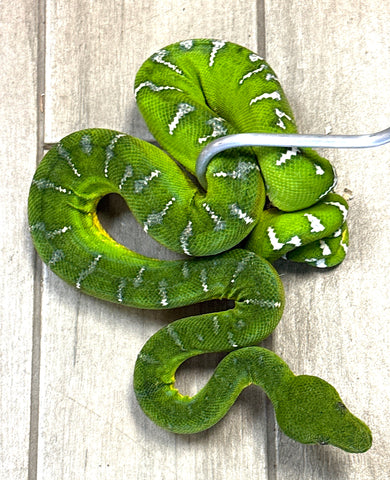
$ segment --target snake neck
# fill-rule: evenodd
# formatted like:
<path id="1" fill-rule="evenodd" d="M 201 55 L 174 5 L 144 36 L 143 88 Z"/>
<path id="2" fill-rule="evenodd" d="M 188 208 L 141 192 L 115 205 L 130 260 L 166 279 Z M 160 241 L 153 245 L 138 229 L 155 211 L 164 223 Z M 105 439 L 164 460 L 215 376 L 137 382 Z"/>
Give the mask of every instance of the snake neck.
<path id="1" fill-rule="evenodd" d="M 137 360 L 134 373 L 134 385 L 136 396 L 146 414 L 154 418 L 160 426 L 176 433 L 194 433 L 209 428 L 219 421 L 228 411 L 242 390 L 249 385 L 254 384 L 261 387 L 276 408 L 283 397 L 283 393 L 286 387 L 295 377 L 285 362 L 272 352 L 266 349 L 254 346 L 241 348 L 230 353 L 220 362 L 207 384 L 195 396 L 182 395 L 175 386 L 175 374 L 178 367 L 195 352 L 187 352 L 172 356 L 172 352 L 166 351 L 167 358 L 163 361 L 155 353 L 149 349 L 149 341 L 144 347 Z M 156 403 L 161 405 L 160 412 L 165 412 L 156 419 L 153 413 L 156 408 Z M 185 424 L 180 420 L 186 418 Z"/>
<path id="2" fill-rule="evenodd" d="M 285 362 L 273 352 L 264 348 L 256 347 L 249 347 L 236 352 L 238 357 L 246 357 L 248 362 L 248 369 L 250 376 L 250 382 L 262 388 L 275 407 L 278 405 L 279 400 L 282 396 L 287 384 L 293 380 L 295 376 Z"/>

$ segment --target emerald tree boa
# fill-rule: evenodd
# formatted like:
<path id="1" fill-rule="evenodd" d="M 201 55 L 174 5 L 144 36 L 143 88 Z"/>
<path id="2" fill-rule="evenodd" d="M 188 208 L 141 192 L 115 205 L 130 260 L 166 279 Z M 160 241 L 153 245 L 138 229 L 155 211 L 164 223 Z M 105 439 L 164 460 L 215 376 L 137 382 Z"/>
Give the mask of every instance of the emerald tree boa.
<path id="1" fill-rule="evenodd" d="M 209 428 L 225 415 L 243 388 L 251 384 L 259 385 L 273 402 L 279 427 L 293 439 L 303 443 L 331 444 L 350 452 L 364 452 L 371 446 L 371 434 L 367 426 L 347 409 L 334 388 L 319 377 L 294 374 L 281 358 L 258 344 L 274 330 L 282 315 L 285 300 L 281 280 L 271 263 L 281 257 L 323 268 L 335 266 L 345 258 L 348 242 L 347 218 L 348 206 L 344 199 L 333 192 L 336 181 L 333 168 L 328 161 L 310 149 L 261 147 L 232 149 L 217 155 L 207 167 L 207 192 L 194 179 L 196 160 L 200 152 L 212 139 L 232 133 L 257 132 L 296 133 L 293 114 L 276 75 L 267 63 L 255 53 L 229 42 L 202 39 L 182 41 L 160 50 L 142 64 L 135 81 L 136 100 L 151 132 L 165 151 L 124 133 L 101 129 L 89 129 L 73 133 L 60 141 L 42 160 L 32 182 L 29 198 L 29 219 L 31 235 L 38 253 L 53 272 L 83 292 L 115 303 L 150 309 L 172 308 L 212 299 L 229 299 L 235 303 L 232 309 L 178 320 L 161 329 L 147 341 L 136 361 L 134 376 L 135 394 L 143 410 L 157 424 L 173 432 L 192 433 Z M 165 246 L 186 256 L 184 260 L 164 261 L 143 256 L 120 245 L 101 227 L 96 210 L 100 199 L 110 193 L 120 193 L 145 231 Z M 175 371 L 188 358 L 205 353 L 230 351 L 217 367 L 209 382 L 194 397 L 183 396 L 175 387 Z"/>

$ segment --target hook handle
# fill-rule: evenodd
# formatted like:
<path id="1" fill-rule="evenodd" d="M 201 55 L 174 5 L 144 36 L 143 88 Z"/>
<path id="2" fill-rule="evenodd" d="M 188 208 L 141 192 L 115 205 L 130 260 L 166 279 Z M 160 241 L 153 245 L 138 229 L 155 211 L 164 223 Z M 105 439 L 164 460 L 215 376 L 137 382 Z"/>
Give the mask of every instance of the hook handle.
<path id="1" fill-rule="evenodd" d="M 341 148 L 369 148 L 383 145 L 390 142 L 390 127 L 385 130 L 371 134 L 355 135 L 335 135 L 291 134 L 255 133 L 246 133 L 229 135 L 216 139 L 211 142 L 202 150 L 197 159 L 196 166 L 196 175 L 199 182 L 203 188 L 207 188 L 206 176 L 205 176 L 208 164 L 214 156 L 223 151 L 232 148 L 258 146 L 293 147 Z"/>

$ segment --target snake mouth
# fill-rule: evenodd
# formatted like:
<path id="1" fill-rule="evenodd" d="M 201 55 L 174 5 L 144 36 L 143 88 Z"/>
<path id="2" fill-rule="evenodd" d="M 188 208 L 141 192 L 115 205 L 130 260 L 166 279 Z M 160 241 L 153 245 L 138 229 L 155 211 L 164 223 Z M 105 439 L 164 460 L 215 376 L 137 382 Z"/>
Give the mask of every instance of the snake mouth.
<path id="1" fill-rule="evenodd" d="M 349 453 L 363 453 L 370 449 L 372 445 L 372 435 L 370 430 L 365 423 L 355 417 L 350 434 L 346 434 L 348 428 L 340 428 L 336 439 L 329 439 L 328 444 L 340 448 L 345 451 Z M 322 442 L 321 445 L 325 445 Z M 322 440 L 327 440 L 325 439 L 319 439 Z"/>
<path id="2" fill-rule="evenodd" d="M 372 445 L 372 435 L 369 429 L 364 424 L 365 428 L 360 431 L 355 437 L 351 443 L 347 445 L 342 444 L 342 445 L 334 445 L 342 449 L 345 451 L 351 453 L 363 453 L 369 450 Z"/>

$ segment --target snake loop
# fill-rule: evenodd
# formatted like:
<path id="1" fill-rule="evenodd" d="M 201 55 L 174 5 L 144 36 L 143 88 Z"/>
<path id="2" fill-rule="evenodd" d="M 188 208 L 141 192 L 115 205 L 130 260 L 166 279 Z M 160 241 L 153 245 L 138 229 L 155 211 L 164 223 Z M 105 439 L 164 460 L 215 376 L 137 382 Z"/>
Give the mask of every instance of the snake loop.
<path id="1" fill-rule="evenodd" d="M 43 159 L 34 176 L 29 195 L 29 221 L 31 234 L 38 253 L 53 272 L 85 293 L 120 304 L 153 309 L 172 308 L 212 299 L 230 299 L 235 306 L 225 311 L 181 319 L 164 327 L 147 341 L 137 359 L 134 374 L 134 390 L 142 409 L 158 425 L 177 433 L 192 433 L 211 427 L 225 415 L 243 388 L 252 383 L 262 387 L 274 405 L 279 426 L 292 438 L 303 443 L 332 444 L 350 452 L 363 452 L 371 446 L 371 434 L 367 426 L 349 412 L 332 386 L 317 377 L 294 375 L 284 361 L 274 353 L 257 345 L 275 329 L 281 317 L 284 305 L 283 285 L 271 263 L 281 257 L 323 268 L 336 265 L 344 259 L 348 243 L 346 220 L 348 206 L 344 199 L 332 192 L 335 182 L 333 169 L 327 160 L 308 149 L 245 148 L 223 152 L 214 158 L 207 169 L 207 192 L 191 180 L 199 152 L 212 138 L 238 132 L 296 132 L 293 115 L 276 76 L 267 63 L 253 52 L 234 44 L 215 40 L 189 40 L 166 47 L 149 58 L 139 70 L 135 83 L 136 99 L 151 131 L 162 146 L 179 164 L 161 150 L 139 139 L 112 130 L 88 129 L 73 133 L 60 141 Z M 108 193 L 120 193 L 146 232 L 171 249 L 194 258 L 175 261 L 163 261 L 143 256 L 120 245 L 102 227 L 96 213 L 98 202 Z M 196 354 L 230 351 L 216 369 L 206 386 L 192 397 L 181 395 L 175 387 L 175 372 L 182 362 Z"/>

